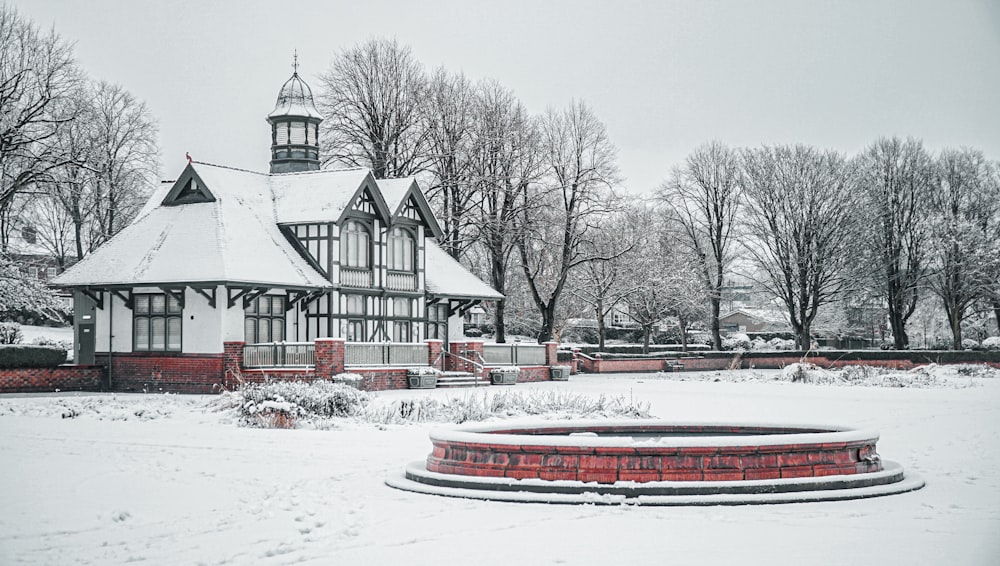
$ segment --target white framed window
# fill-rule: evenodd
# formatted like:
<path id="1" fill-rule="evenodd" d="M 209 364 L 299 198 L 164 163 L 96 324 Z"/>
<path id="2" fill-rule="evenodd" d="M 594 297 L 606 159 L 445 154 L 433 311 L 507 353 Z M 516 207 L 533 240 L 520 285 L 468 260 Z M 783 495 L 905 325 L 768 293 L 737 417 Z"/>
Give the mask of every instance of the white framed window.
<path id="1" fill-rule="evenodd" d="M 414 238 L 411 232 L 402 228 L 395 228 L 390 231 L 388 238 L 388 269 L 398 271 L 414 272 L 414 267 L 415 243 Z"/>
<path id="2" fill-rule="evenodd" d="M 341 233 L 341 265 L 352 268 L 363 269 L 370 269 L 370 257 L 371 237 L 367 227 L 363 223 L 356 221 L 348 221 L 344 226 Z"/>

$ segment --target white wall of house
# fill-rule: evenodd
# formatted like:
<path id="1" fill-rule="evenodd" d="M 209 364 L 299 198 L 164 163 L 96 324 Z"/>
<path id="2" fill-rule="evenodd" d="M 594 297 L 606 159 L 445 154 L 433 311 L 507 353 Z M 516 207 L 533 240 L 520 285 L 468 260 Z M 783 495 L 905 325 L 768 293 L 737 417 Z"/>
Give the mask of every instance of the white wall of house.
<path id="1" fill-rule="evenodd" d="M 96 335 L 95 346 L 96 352 L 108 352 L 111 344 L 110 352 L 132 352 L 132 311 L 126 307 L 124 301 L 110 293 L 103 293 L 104 301 L 104 309 L 96 309 L 95 316 L 96 321 L 95 328 Z"/>
<path id="2" fill-rule="evenodd" d="M 226 304 L 226 295 L 224 287 L 216 290 L 216 308 L 211 307 L 207 299 L 188 287 L 185 291 L 185 303 L 182 313 L 182 353 L 223 353 L 223 347 L 223 314 Z"/>
<path id="3" fill-rule="evenodd" d="M 456 313 L 448 318 L 448 334 L 449 340 L 461 340 L 465 338 L 464 331 L 464 319 L 462 315 Z"/>
<path id="4" fill-rule="evenodd" d="M 227 292 L 225 286 L 219 286 L 216 291 L 217 301 L 217 307 L 221 314 L 222 319 L 221 323 L 222 341 L 245 341 L 245 330 L 244 326 L 245 312 L 242 306 L 242 300 L 238 301 L 233 307 L 227 309 L 228 301 Z"/>

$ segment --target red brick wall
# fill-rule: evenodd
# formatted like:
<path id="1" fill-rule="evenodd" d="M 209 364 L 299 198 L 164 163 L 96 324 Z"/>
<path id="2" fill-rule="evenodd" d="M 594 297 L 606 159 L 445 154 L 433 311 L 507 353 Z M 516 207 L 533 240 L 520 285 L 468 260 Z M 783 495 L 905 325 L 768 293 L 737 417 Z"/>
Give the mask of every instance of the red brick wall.
<path id="1" fill-rule="evenodd" d="M 345 347 L 345 340 L 338 338 L 319 338 L 314 341 L 315 347 L 315 370 L 318 375 L 322 377 L 329 378 L 340 373 L 344 373 Z"/>
<path id="2" fill-rule="evenodd" d="M 444 356 L 441 355 L 443 348 L 443 341 L 435 339 L 428 339 L 424 341 L 428 344 L 428 365 L 437 369 L 442 370 L 444 369 Z"/>
<path id="3" fill-rule="evenodd" d="M 68 365 L 52 368 L 18 368 L 0 369 L 0 393 L 19 393 L 65 391 L 100 391 L 103 378 L 104 367 L 95 365 Z"/>
<path id="4" fill-rule="evenodd" d="M 529 382 L 550 381 L 551 379 L 550 370 L 548 366 L 519 366 L 520 370 L 518 382 Z"/>
<path id="5" fill-rule="evenodd" d="M 157 353 L 114 353 L 111 377 L 111 389 L 116 391 L 191 393 L 217 393 L 224 387 L 223 374 L 224 354 L 201 354 L 167 353 Z M 101 353 L 96 355 L 98 363 L 107 366 L 108 353 Z"/>
<path id="6" fill-rule="evenodd" d="M 474 364 L 453 356 L 458 356 L 473 361 L 478 361 L 482 359 L 483 349 L 483 342 L 479 341 L 469 341 L 467 342 L 453 342 L 449 345 L 450 353 L 455 355 L 448 357 L 448 365 L 445 369 L 452 371 L 462 371 L 476 373 L 478 369 Z"/>
<path id="7" fill-rule="evenodd" d="M 362 380 L 359 388 L 368 391 L 377 391 L 401 389 L 408 389 L 407 368 L 381 368 L 379 369 L 365 369 L 351 372 L 362 376 Z"/>
<path id="8" fill-rule="evenodd" d="M 243 379 L 242 372 L 242 367 L 245 342 L 241 341 L 224 342 L 223 367 L 223 381 L 225 388 L 231 390 L 236 388 Z"/>

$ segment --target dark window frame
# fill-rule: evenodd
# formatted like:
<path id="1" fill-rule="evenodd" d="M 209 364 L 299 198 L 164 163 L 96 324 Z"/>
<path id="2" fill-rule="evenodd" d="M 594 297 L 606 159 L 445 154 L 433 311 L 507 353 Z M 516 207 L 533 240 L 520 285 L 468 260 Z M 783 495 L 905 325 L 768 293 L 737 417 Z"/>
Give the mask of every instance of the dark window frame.
<path id="1" fill-rule="evenodd" d="M 262 295 L 253 300 L 251 304 L 244 310 L 244 340 L 248 343 L 263 343 L 287 341 L 286 297 L 277 295 Z M 263 342 L 259 341 L 260 333 L 260 320 L 267 320 L 269 339 Z M 280 322 L 282 336 L 280 340 L 275 340 L 273 334 L 275 320 Z M 269 304 L 268 313 L 260 313 L 260 300 L 267 300 Z M 253 340 L 247 335 L 248 327 L 247 323 L 254 320 L 253 333 Z M 275 305 L 279 307 L 275 313 Z"/>
<path id="2" fill-rule="evenodd" d="M 133 297 L 132 351 L 141 353 L 154 352 L 183 352 L 183 306 L 172 295 L 164 293 L 135 293 Z M 153 321 L 163 319 L 164 335 L 163 348 L 154 348 L 153 341 Z M 170 320 L 176 320 L 178 325 L 177 347 L 171 347 Z M 139 348 L 138 331 L 143 320 L 147 328 L 145 348 Z M 153 297 L 164 297 L 164 307 L 163 312 L 153 312 Z M 142 302 L 146 303 L 147 312 L 140 312 Z"/>

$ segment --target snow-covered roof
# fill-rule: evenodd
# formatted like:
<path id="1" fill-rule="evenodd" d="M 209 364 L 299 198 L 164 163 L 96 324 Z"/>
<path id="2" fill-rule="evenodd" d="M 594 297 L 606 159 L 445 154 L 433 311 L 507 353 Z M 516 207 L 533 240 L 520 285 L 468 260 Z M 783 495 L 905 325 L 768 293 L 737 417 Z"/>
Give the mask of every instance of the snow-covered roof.
<path id="1" fill-rule="evenodd" d="M 371 174 L 368 169 L 349 169 L 347 170 L 325 170 L 278 174 L 266 176 L 270 183 L 270 189 L 273 195 L 277 222 L 285 224 L 312 222 L 336 222 L 352 203 L 357 191 Z"/>
<path id="2" fill-rule="evenodd" d="M 378 187 L 391 213 L 397 213 L 406 195 L 416 180 L 412 177 L 389 179 L 381 179 L 377 180 Z"/>
<path id="3" fill-rule="evenodd" d="M 136 220 L 106 243 L 50 283 L 57 287 L 99 286 L 155 286 L 200 283 L 251 285 L 291 288 L 328 288 L 333 285 L 304 259 L 281 231 L 280 225 L 310 222 L 337 222 L 362 190 L 369 189 L 380 214 L 391 215 L 381 193 L 385 187 L 396 208 L 414 184 L 413 179 L 375 181 L 368 169 L 327 170 L 277 174 L 266 174 L 192 161 L 173 185 L 157 187 Z M 428 240 L 426 258 L 427 291 L 433 295 L 494 301 L 503 297 Z M 194 198 L 179 198 L 179 191 L 194 178 L 201 192 Z"/>
<path id="4" fill-rule="evenodd" d="M 228 196 L 214 202 L 158 207 L 121 231 L 109 241 L 51 282 L 55 286 L 149 285 L 178 284 L 202 282 L 266 285 L 287 288 L 327 288 L 331 284 L 295 251 L 273 221 L 273 215 L 261 214 L 260 207 L 250 206 L 244 198 Z"/>
<path id="5" fill-rule="evenodd" d="M 437 296 L 464 299 L 487 300 L 501 300 L 504 296 L 482 281 L 449 255 L 436 244 L 428 240 L 426 246 L 426 287 L 429 294 Z"/>

